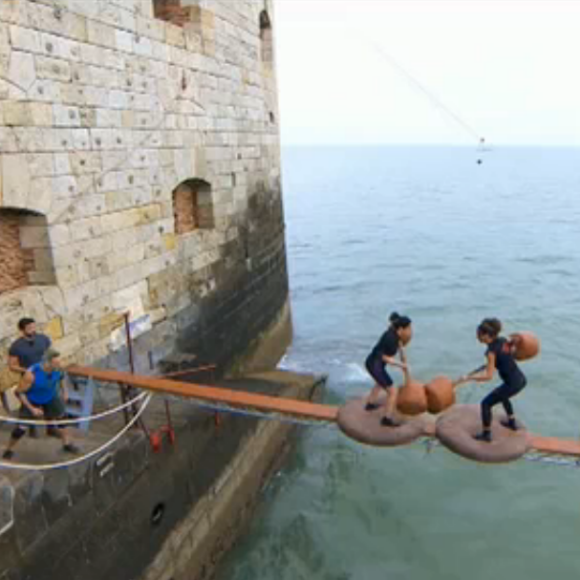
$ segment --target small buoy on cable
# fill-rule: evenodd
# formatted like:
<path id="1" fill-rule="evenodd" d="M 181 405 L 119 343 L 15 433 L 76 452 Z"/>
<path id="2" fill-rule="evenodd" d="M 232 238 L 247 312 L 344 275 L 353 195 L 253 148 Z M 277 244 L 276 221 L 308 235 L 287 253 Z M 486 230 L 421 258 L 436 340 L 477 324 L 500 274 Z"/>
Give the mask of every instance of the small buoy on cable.
<path id="1" fill-rule="evenodd" d="M 526 361 L 534 358 L 540 353 L 540 342 L 537 336 L 530 332 L 519 332 L 514 334 L 510 337 L 515 349 L 514 357 L 517 361 Z"/>
<path id="2" fill-rule="evenodd" d="M 404 386 L 399 390 L 397 401 L 397 407 L 399 411 L 406 415 L 413 416 L 419 415 L 425 413 L 427 410 L 427 396 L 424 384 L 418 382 L 413 380 L 408 380 Z"/>
<path id="3" fill-rule="evenodd" d="M 484 154 L 486 150 L 486 142 L 485 138 L 481 137 L 479 141 L 478 152 L 482 154 Z M 483 160 L 481 157 L 477 159 L 477 163 L 478 165 L 482 165 L 483 164 Z"/>
<path id="4" fill-rule="evenodd" d="M 438 414 L 454 405 L 456 401 L 455 386 L 453 382 L 449 377 L 443 376 L 438 376 L 428 383 L 425 388 L 427 399 L 428 412 L 432 414 Z"/>

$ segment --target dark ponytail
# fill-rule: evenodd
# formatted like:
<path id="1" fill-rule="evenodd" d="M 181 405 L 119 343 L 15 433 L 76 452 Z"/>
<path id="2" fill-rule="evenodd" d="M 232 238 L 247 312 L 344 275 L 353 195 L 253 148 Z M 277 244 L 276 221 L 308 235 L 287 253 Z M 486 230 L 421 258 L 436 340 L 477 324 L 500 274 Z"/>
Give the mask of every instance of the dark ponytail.
<path id="1" fill-rule="evenodd" d="M 482 321 L 478 327 L 478 334 L 488 336 L 495 339 L 500 333 L 502 329 L 502 323 L 496 318 L 487 318 Z"/>
<path id="2" fill-rule="evenodd" d="M 410 318 L 406 316 L 400 316 L 397 312 L 393 312 L 389 318 L 391 325 L 396 331 L 402 328 L 406 328 L 410 326 L 412 322 Z"/>

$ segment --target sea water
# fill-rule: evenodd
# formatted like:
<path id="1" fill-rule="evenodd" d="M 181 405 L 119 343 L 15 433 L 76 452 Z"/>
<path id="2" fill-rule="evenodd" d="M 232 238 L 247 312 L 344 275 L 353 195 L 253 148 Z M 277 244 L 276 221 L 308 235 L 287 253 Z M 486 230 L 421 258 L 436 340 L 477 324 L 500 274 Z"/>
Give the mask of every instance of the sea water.
<path id="1" fill-rule="evenodd" d="M 484 316 L 500 317 L 507 332 L 532 329 L 542 340 L 542 357 L 522 365 L 530 384 L 514 402 L 517 414 L 533 432 L 576 439 L 580 434 L 580 150 L 570 149 L 508 148 L 481 153 L 469 148 L 286 148 L 283 157 L 285 206 L 295 342 L 281 366 L 294 370 L 328 374 L 327 402 L 337 404 L 366 392 L 372 386 L 362 362 L 384 329 L 391 310 L 411 316 L 416 334 L 407 352 L 414 376 L 424 381 L 440 373 L 456 376 L 483 364 L 484 348 L 475 339 L 475 328 Z M 297 454 L 269 486 L 251 528 L 221 571 L 223 580 L 489 580 L 570 580 L 580 578 L 580 468 L 522 461 L 505 466 L 478 465 L 440 448 L 417 444 L 397 450 L 367 448 L 345 438 L 336 428 L 303 428 Z M 477 403 L 493 385 L 465 387 L 459 394 L 462 402 Z"/>

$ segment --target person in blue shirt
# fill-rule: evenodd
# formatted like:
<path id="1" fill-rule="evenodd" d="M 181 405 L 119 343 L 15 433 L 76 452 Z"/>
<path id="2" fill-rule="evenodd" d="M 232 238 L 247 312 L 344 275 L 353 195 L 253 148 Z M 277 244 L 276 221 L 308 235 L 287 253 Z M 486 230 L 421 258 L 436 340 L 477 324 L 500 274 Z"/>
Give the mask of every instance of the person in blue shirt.
<path id="1" fill-rule="evenodd" d="M 483 320 L 477 329 L 477 340 L 488 347 L 485 354 L 487 360 L 487 364 L 473 373 L 460 378 L 457 383 L 470 381 L 481 382 L 490 382 L 496 369 L 503 383 L 484 398 L 481 404 L 481 411 L 483 431 L 474 438 L 484 442 L 491 442 L 492 408 L 498 404 L 502 404 L 508 416 L 508 420 L 503 425 L 515 431 L 518 429 L 512 404 L 510 400 L 521 392 L 527 384 L 527 379 L 519 367 L 514 357 L 514 348 L 512 342 L 506 338 L 499 336 L 503 325 L 497 318 L 488 318 Z"/>
<path id="2" fill-rule="evenodd" d="M 394 417 L 397 398 L 397 389 L 393 387 L 393 381 L 386 369 L 387 364 L 399 368 L 404 371 L 408 370 L 404 348 L 410 341 L 412 337 L 412 327 L 411 319 L 406 316 L 401 316 L 396 312 L 390 315 L 390 326 L 380 339 L 367 358 L 365 364 L 367 370 L 376 383 L 369 396 L 365 407 L 367 411 L 374 411 L 380 407 L 378 400 L 382 390 L 386 391 L 387 395 L 383 407 L 384 412 L 381 421 L 382 426 L 395 427 L 401 425 Z M 401 361 L 396 360 L 397 353 L 399 353 Z"/>
<path id="3" fill-rule="evenodd" d="M 51 346 L 51 341 L 49 337 L 43 334 L 37 332 L 35 320 L 26 316 L 18 322 L 18 328 L 21 335 L 10 347 L 9 352 L 9 367 L 11 371 L 22 375 L 27 369 L 41 361 L 44 354 Z M 46 433 L 50 436 L 58 436 L 57 430 L 49 426 Z M 30 437 L 37 437 L 36 427 L 29 428 Z M 6 403 L 5 407 L 8 412 Z"/>
<path id="4" fill-rule="evenodd" d="M 65 403 L 68 398 L 67 390 L 62 384 L 63 375 L 59 352 L 49 349 L 43 357 L 42 362 L 34 365 L 27 370 L 18 389 L 22 405 L 19 416 L 24 419 L 34 419 L 55 420 L 62 419 L 66 416 Z M 13 431 L 7 447 L 3 455 L 3 459 L 8 460 L 12 459 L 14 455 L 14 448 L 25 433 L 27 428 L 23 425 L 18 425 Z M 70 440 L 68 429 L 59 426 L 59 432 L 63 442 L 63 450 L 68 453 L 78 453 L 78 449 Z"/>

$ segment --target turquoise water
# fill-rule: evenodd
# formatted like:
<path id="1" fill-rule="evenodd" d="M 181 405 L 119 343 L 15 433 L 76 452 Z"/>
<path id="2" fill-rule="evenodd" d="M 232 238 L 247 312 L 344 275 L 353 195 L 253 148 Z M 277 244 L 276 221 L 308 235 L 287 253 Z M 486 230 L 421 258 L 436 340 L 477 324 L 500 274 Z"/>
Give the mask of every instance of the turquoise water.
<path id="1" fill-rule="evenodd" d="M 542 338 L 542 356 L 524 366 L 530 385 L 514 405 L 529 429 L 545 434 L 577 438 L 580 432 L 580 320 L 580 151 L 571 149 L 499 149 L 483 155 L 484 163 L 478 167 L 476 151 L 458 148 L 303 148 L 284 151 L 285 199 L 296 342 L 283 363 L 286 368 L 329 373 L 328 402 L 337 403 L 365 392 L 371 386 L 361 363 L 383 329 L 393 308 L 414 318 L 415 337 L 408 353 L 415 377 L 426 380 L 438 373 L 457 375 L 483 363 L 483 348 L 475 341 L 475 326 L 483 316 L 498 316 L 508 331 L 532 329 Z M 580 578 L 580 469 L 522 461 L 508 466 L 484 466 L 465 461 L 438 447 L 429 453 L 421 443 L 398 451 L 361 447 L 332 428 L 304 430 L 297 456 L 269 487 L 253 526 L 224 566 L 224 580 L 447 580 L 458 579 L 542 580 L 549 576 L 563 580 Z M 460 392 L 463 402 L 477 402 L 490 387 L 469 387 Z"/>

